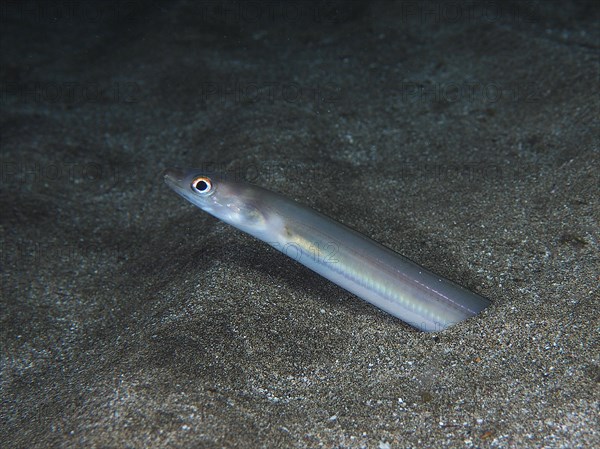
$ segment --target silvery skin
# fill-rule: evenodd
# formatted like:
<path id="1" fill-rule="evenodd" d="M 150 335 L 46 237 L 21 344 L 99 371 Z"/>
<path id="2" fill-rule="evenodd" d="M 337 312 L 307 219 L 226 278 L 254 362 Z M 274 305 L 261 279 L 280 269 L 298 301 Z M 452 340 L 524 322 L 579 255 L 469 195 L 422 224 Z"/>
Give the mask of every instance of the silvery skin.
<path id="1" fill-rule="evenodd" d="M 274 192 L 246 182 L 230 179 L 222 174 L 193 169 L 168 168 L 163 174 L 165 181 L 173 190 L 193 204 L 217 218 L 265 242 L 350 292 L 418 329 L 428 332 L 439 331 L 475 315 L 490 305 L 489 300 L 429 271 L 410 260 L 360 233 L 312 209 Z"/>

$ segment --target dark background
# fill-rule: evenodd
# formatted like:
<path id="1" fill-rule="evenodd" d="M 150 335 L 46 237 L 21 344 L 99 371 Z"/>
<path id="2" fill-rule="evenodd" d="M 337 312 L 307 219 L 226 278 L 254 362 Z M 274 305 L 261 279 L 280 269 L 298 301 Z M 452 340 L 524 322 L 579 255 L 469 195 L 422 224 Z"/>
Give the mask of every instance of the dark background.
<path id="1" fill-rule="evenodd" d="M 435 447 L 592 447 L 598 445 L 599 320 L 599 9 L 596 1 L 432 2 L 402 1 L 134 2 L 0 2 L 0 208 L 1 278 L 0 323 L 1 373 L 0 446 L 9 448 L 278 447 L 382 448 Z M 165 186 L 159 174 L 167 166 L 214 168 L 234 173 L 316 208 L 433 270 L 491 299 L 494 305 L 480 315 L 438 334 L 421 333 L 365 303 L 279 253 L 192 207 Z"/>

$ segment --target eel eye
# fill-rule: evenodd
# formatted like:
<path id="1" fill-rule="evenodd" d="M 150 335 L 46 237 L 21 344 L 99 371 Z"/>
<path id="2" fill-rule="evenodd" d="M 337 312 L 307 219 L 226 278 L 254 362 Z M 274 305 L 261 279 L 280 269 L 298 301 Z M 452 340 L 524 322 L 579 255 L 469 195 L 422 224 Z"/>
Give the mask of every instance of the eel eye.
<path id="1" fill-rule="evenodd" d="M 203 176 L 199 176 L 194 179 L 191 184 L 192 190 L 197 193 L 202 195 L 206 195 L 212 191 L 213 189 L 212 181 L 208 178 Z"/>

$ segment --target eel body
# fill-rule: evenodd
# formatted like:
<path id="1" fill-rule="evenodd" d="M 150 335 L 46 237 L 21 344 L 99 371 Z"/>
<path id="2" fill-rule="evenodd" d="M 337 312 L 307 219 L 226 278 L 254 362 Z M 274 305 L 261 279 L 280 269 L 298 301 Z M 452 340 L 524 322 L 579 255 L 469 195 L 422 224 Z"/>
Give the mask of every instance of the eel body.
<path id="1" fill-rule="evenodd" d="M 420 330 L 429 332 L 441 330 L 475 315 L 491 304 L 487 299 L 431 272 L 399 254 L 335 220 L 284 196 L 255 185 L 220 174 L 193 169 L 181 169 L 171 168 L 164 171 L 163 175 L 166 182 L 173 190 L 193 204 L 217 218 L 265 242 L 350 292 Z"/>

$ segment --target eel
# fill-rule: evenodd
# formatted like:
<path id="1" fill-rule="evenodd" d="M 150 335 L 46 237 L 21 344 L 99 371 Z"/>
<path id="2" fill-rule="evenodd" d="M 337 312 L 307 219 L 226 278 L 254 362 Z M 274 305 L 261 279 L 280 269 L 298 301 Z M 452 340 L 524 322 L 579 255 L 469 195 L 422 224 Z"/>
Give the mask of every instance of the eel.
<path id="1" fill-rule="evenodd" d="M 440 331 L 477 314 L 491 304 L 489 300 L 443 277 L 433 273 L 405 257 L 337 221 L 282 195 L 223 173 L 191 169 L 168 168 L 163 173 L 164 180 L 174 191 L 199 208 L 219 219 L 263 241 L 348 291 L 416 328 L 426 332 Z"/>

